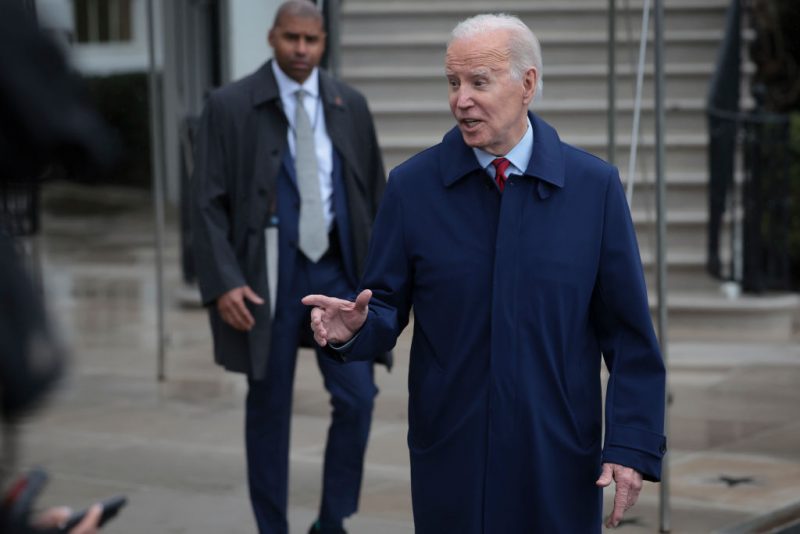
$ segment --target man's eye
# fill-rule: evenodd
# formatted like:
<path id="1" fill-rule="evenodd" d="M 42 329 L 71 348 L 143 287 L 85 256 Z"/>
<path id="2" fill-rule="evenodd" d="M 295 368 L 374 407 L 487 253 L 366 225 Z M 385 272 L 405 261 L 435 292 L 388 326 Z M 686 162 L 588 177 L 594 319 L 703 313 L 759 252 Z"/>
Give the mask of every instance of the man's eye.
<path id="1" fill-rule="evenodd" d="M 458 82 L 455 80 L 448 80 L 448 84 L 451 88 L 455 88 L 458 87 Z"/>

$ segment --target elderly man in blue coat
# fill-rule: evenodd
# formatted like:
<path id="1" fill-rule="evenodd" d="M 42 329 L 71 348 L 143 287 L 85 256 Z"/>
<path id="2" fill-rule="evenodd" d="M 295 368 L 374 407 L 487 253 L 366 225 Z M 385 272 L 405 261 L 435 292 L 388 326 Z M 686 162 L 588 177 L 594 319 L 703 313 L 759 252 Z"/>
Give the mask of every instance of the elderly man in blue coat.
<path id="1" fill-rule="evenodd" d="M 665 370 L 651 322 L 643 273 L 632 221 L 616 168 L 560 140 L 554 128 L 527 110 L 535 94 L 541 90 L 542 64 L 538 39 L 518 18 L 505 15 L 479 15 L 457 25 L 447 49 L 445 66 L 450 107 L 458 124 L 437 144 L 393 169 L 375 225 L 360 292 L 353 302 L 314 294 L 303 300 L 312 307 L 312 324 L 317 342 L 342 360 L 361 360 L 392 347 L 414 309 L 414 327 L 409 369 L 409 444 L 414 518 L 417 533 L 593 533 L 602 529 L 602 488 L 616 482 L 614 505 L 605 524 L 615 527 L 638 497 L 643 480 L 658 481 L 666 442 L 663 434 Z M 602 430 L 601 359 L 608 369 L 604 437 Z"/>

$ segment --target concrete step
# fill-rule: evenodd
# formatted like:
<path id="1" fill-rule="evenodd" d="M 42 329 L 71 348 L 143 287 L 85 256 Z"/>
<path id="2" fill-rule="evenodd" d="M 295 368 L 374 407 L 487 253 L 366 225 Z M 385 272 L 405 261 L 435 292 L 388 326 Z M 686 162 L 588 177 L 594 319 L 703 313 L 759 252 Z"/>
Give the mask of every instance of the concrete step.
<path id="1" fill-rule="evenodd" d="M 607 0 L 543 0 L 531 1 L 473 0 L 425 2 L 421 0 L 351 0 L 344 4 L 342 76 L 365 93 L 375 114 L 387 169 L 436 142 L 454 124 L 447 106 L 447 87 L 443 72 L 445 45 L 450 31 L 457 21 L 479 12 L 510 12 L 518 15 L 536 31 L 542 42 L 544 65 L 544 98 L 532 108 L 557 128 L 564 140 L 606 158 L 607 24 Z M 707 206 L 707 141 L 704 103 L 721 39 L 728 0 L 665 0 L 667 125 L 666 154 L 667 188 L 667 275 L 670 339 L 790 340 L 794 334 L 800 303 L 798 295 L 744 296 L 731 301 L 720 290 L 720 283 L 705 273 Z M 652 85 L 652 31 L 643 90 L 645 104 L 632 210 L 651 298 L 655 298 L 655 198 L 653 178 Z M 619 6 L 616 42 L 618 115 L 615 163 L 626 177 L 642 1 L 634 0 L 629 7 Z"/>
<path id="2" fill-rule="evenodd" d="M 667 173 L 666 178 L 666 208 L 670 213 L 687 211 L 691 212 L 704 211 L 708 210 L 708 179 L 706 173 Z M 654 170 L 651 164 L 650 168 L 641 168 L 637 170 L 633 188 L 632 209 L 648 212 L 655 212 L 656 206 L 656 185 L 654 181 Z M 622 176 L 626 173 L 628 169 L 621 169 Z M 624 183 L 627 192 L 627 182 Z"/>
<path id="3" fill-rule="evenodd" d="M 698 172 L 698 169 L 705 169 L 707 164 L 706 144 L 708 139 L 702 134 L 683 134 L 675 136 L 667 136 L 665 149 L 667 165 L 667 172 Z M 388 133 L 378 132 L 386 168 L 390 169 L 422 150 L 440 142 L 445 132 L 421 132 L 417 135 L 395 135 Z M 587 134 L 561 137 L 564 141 L 582 148 L 602 158 L 606 158 L 606 141 L 604 135 Z M 638 159 L 642 164 L 653 161 L 653 136 L 649 134 L 643 136 L 639 144 Z M 630 138 L 617 136 L 617 166 L 621 169 L 627 169 Z"/>
<path id="4" fill-rule="evenodd" d="M 726 297 L 720 292 L 702 292 L 680 293 L 674 292 L 667 295 L 668 323 L 669 340 L 715 340 L 724 339 L 732 341 L 789 341 L 794 340 L 800 314 L 800 295 L 792 293 L 779 293 L 759 295 L 745 295 L 732 299 Z M 655 319 L 656 301 L 655 296 L 651 292 L 651 310 Z"/>
<path id="5" fill-rule="evenodd" d="M 682 134 L 676 138 L 667 137 L 665 144 L 665 169 L 667 173 L 699 172 L 707 168 L 707 139 L 705 135 Z M 598 136 L 586 140 L 577 136 L 563 137 L 566 142 L 576 145 L 602 158 L 607 160 L 605 136 Z M 655 156 L 653 135 L 645 135 L 638 144 L 637 165 L 639 169 L 654 169 Z M 621 141 L 618 135 L 616 146 L 616 157 L 615 164 L 623 173 L 627 172 L 630 149 L 630 139 L 624 137 Z"/>
<path id="6" fill-rule="evenodd" d="M 708 275 L 705 268 L 706 258 L 704 253 L 692 251 L 690 252 L 667 252 L 667 288 L 669 292 L 687 293 L 693 292 L 716 293 L 720 292 L 720 282 Z M 649 294 L 655 296 L 657 289 L 657 274 L 656 253 L 648 251 L 642 251 L 642 261 Z"/>
<path id="7" fill-rule="evenodd" d="M 345 70 L 367 65 L 380 65 L 413 66 L 417 68 L 439 67 L 443 65 L 447 35 L 439 33 L 427 34 L 410 34 L 406 31 L 378 37 L 357 35 L 343 35 L 341 42 L 342 59 L 341 66 Z M 547 31 L 540 34 L 545 69 L 550 65 L 571 65 L 604 64 L 607 60 L 607 39 L 604 32 L 562 32 L 554 33 Z M 665 32 L 665 63 L 676 63 L 709 64 L 715 61 L 719 44 L 722 38 L 722 30 L 675 30 Z M 617 56 L 623 58 L 628 49 L 628 44 L 624 41 L 617 40 Z M 652 46 L 648 46 L 648 62 L 652 62 Z"/>
<path id="8" fill-rule="evenodd" d="M 705 251 L 707 246 L 707 234 L 706 227 L 708 219 L 707 211 L 668 211 L 666 216 L 667 222 L 667 249 L 670 254 L 678 252 L 685 253 L 700 251 Z M 656 211 L 644 210 L 635 207 L 632 211 L 632 215 L 635 226 L 640 248 L 643 251 L 654 253 L 657 245 L 656 228 Z"/>
<path id="9" fill-rule="evenodd" d="M 363 92 L 372 105 L 386 103 L 428 101 L 435 98 L 446 102 L 447 85 L 442 64 L 424 68 L 396 66 L 353 66 L 343 70 L 343 78 Z M 542 103 L 560 99 L 601 99 L 604 103 L 607 96 L 607 66 L 603 63 L 595 65 L 544 65 L 544 87 Z M 683 63 L 665 65 L 665 92 L 670 98 L 683 99 L 705 99 L 714 64 Z M 618 58 L 616 95 L 619 100 L 631 99 L 635 96 L 636 70 L 624 57 Z M 653 97 L 653 68 L 648 66 L 645 72 L 643 88 L 643 101 L 651 101 Z"/>
<path id="10" fill-rule="evenodd" d="M 607 26 L 608 2 L 585 1 L 493 2 L 468 3 L 439 0 L 435 2 L 412 1 L 391 3 L 385 2 L 344 2 L 344 18 L 342 26 L 342 36 L 355 34 L 381 36 L 399 32 L 429 33 L 438 32 L 449 33 L 460 20 L 486 11 L 511 13 L 519 17 L 535 31 L 593 31 Z M 713 2 L 700 2 L 689 0 L 665 2 L 665 29 L 696 29 L 723 28 L 727 3 L 721 0 Z M 630 3 L 628 10 L 622 2 L 618 3 L 617 34 L 623 36 L 641 26 L 642 1 Z"/>

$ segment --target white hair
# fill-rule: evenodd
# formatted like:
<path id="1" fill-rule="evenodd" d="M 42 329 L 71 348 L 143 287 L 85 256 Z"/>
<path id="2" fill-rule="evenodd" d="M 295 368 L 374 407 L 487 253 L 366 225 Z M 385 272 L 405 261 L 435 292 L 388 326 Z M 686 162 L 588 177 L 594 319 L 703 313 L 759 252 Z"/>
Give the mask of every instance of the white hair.
<path id="1" fill-rule="evenodd" d="M 510 74 L 514 80 L 521 80 L 525 72 L 531 67 L 535 67 L 537 71 L 537 88 L 536 95 L 537 99 L 541 98 L 543 86 L 543 69 L 540 43 L 533 31 L 516 16 L 502 13 L 497 14 L 480 14 L 461 21 L 452 31 L 448 47 L 456 40 L 473 38 L 485 33 L 498 30 L 504 30 L 508 32 L 510 55 Z"/>

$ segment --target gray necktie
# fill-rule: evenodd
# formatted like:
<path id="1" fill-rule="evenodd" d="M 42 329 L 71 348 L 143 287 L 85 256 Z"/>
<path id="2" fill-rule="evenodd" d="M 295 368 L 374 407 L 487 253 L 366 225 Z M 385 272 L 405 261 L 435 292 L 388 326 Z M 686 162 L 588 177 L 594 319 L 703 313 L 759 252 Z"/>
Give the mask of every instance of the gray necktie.
<path id="1" fill-rule="evenodd" d="M 329 245 L 328 241 L 327 226 L 324 215 L 324 208 L 321 196 L 313 128 L 303 104 L 304 90 L 296 91 L 295 136 L 296 134 L 295 160 L 297 184 L 301 199 L 299 223 L 299 249 L 313 262 L 317 262 L 327 250 Z"/>

